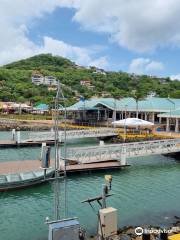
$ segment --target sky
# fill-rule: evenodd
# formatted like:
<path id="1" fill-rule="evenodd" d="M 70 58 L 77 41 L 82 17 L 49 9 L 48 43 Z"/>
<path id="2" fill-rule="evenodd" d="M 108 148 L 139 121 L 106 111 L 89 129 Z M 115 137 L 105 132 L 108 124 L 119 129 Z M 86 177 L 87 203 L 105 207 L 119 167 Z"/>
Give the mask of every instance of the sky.
<path id="1" fill-rule="evenodd" d="M 180 80 L 180 24 L 179 18 L 180 6 L 180 0 L 158 0 L 152 1 L 140 0 L 53 0 L 0 0 L 0 65 L 2 65 L 42 53 L 50 53 L 68 58 L 80 65 L 85 66 L 95 66 L 110 71 L 124 71 L 137 74 L 144 74 L 169 77 Z"/>

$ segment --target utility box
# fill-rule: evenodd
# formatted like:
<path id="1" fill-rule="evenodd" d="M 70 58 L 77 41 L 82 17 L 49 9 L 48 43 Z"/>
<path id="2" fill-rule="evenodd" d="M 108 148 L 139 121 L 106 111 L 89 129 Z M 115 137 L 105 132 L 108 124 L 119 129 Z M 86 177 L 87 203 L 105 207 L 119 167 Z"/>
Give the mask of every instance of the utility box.
<path id="1" fill-rule="evenodd" d="M 99 210 L 99 212 L 100 221 L 99 222 L 99 227 L 98 231 L 99 235 L 104 237 L 105 238 L 112 236 L 116 234 L 117 234 L 117 209 L 110 207 L 102 209 Z"/>
<path id="2" fill-rule="evenodd" d="M 77 219 L 66 219 L 64 220 L 60 220 L 55 222 L 49 223 L 49 236 L 48 240 L 79 240 L 79 233 L 80 227 L 79 223 Z"/>

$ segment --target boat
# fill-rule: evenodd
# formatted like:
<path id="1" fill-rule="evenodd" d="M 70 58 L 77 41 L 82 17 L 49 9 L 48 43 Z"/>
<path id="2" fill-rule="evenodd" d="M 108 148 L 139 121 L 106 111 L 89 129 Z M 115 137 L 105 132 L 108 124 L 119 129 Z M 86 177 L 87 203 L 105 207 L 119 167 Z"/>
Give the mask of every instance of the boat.
<path id="1" fill-rule="evenodd" d="M 18 189 L 32 186 L 44 183 L 50 180 L 54 175 L 54 169 L 50 169 L 46 171 L 46 175 L 44 175 L 44 171 L 45 170 L 42 169 L 38 170 L 27 172 L 12 174 L 8 174 L 0 175 L 0 192 L 5 191 Z"/>

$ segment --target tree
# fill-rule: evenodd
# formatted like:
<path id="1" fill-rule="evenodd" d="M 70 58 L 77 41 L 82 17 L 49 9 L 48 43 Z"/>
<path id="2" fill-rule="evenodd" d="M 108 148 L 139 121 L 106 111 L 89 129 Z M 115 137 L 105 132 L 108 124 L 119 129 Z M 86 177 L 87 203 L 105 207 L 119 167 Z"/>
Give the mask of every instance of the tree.
<path id="1" fill-rule="evenodd" d="M 139 101 L 144 99 L 145 95 L 144 91 L 139 89 L 135 89 L 137 90 L 133 90 L 132 93 L 132 97 L 135 99 L 136 103 L 136 118 L 138 118 L 139 110 L 139 106 L 138 105 Z"/>

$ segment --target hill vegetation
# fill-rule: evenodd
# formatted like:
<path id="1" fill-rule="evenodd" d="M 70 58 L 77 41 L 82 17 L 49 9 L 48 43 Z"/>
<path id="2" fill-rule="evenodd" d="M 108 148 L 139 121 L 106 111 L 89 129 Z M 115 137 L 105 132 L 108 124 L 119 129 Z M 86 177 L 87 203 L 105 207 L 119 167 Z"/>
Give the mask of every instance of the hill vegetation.
<path id="1" fill-rule="evenodd" d="M 31 81 L 31 76 L 34 71 L 38 72 L 45 76 L 55 76 L 62 84 L 65 96 L 68 100 L 68 105 L 74 103 L 81 96 L 88 98 L 94 96 L 100 97 L 101 96 L 112 96 L 118 98 L 128 96 L 133 96 L 136 91 L 138 97 L 148 96 L 146 95 L 153 91 L 157 96 L 164 97 L 168 97 L 180 98 L 180 80 L 172 81 L 168 78 L 161 78 L 146 76 L 147 75 L 138 76 L 122 72 L 102 72 L 94 67 L 88 69 L 77 65 L 69 60 L 58 56 L 53 56 L 50 54 L 43 54 L 19 61 L 0 67 L 0 101 L 10 101 L 38 103 L 41 102 L 52 104 L 56 92 L 52 90 L 48 90 L 47 86 L 42 85 L 38 86 L 34 85 Z M 91 86 L 82 86 L 80 83 L 81 80 L 88 80 L 91 82 Z"/>

